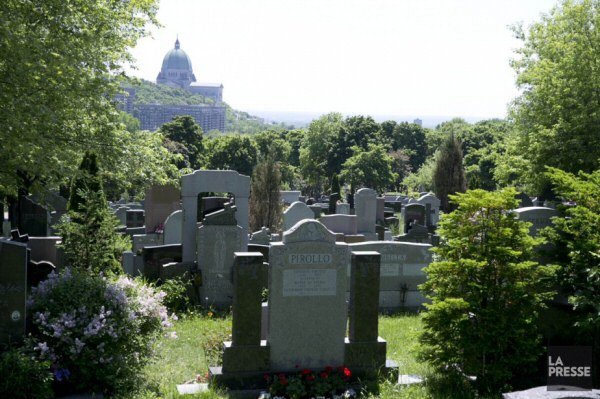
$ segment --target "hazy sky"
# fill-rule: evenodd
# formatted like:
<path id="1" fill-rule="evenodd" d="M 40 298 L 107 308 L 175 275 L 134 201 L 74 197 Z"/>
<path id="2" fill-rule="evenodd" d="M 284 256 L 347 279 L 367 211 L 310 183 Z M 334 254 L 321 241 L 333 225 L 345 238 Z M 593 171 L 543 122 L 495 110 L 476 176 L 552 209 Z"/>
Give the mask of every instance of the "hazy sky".
<path id="1" fill-rule="evenodd" d="M 183 49 L 191 59 L 195 75 L 199 82 L 214 82 L 224 84 L 224 100 L 236 109 L 249 111 L 340 112 L 345 114 L 483 117 L 505 117 L 508 102 L 516 96 L 515 75 L 508 63 L 519 43 L 507 26 L 521 21 L 527 26 L 540 19 L 541 13 L 548 13 L 559 0 L 162 0 L 158 15 L 163 27 L 153 31 L 153 38 L 143 39 L 133 51 L 139 69 L 133 74 L 154 82 L 165 54 L 173 47 L 177 34 Z"/>

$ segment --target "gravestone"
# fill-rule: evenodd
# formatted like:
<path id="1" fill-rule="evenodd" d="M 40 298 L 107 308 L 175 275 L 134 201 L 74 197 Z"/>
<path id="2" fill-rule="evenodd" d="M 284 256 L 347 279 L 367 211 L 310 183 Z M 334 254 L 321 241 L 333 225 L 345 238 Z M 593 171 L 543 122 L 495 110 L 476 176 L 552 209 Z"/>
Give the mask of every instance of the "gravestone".
<path id="1" fill-rule="evenodd" d="M 176 186 L 170 185 L 155 185 L 147 189 L 145 193 L 144 207 L 145 213 L 145 224 L 147 232 L 154 232 L 158 230 L 162 230 L 162 226 L 169 215 L 176 211 L 181 209 L 181 192 Z"/>
<path id="2" fill-rule="evenodd" d="M 559 215 L 557 210 L 555 209 L 544 207 L 524 207 L 514 210 L 518 215 L 518 219 L 532 223 L 530 230 L 530 235 L 535 236 L 539 236 L 539 230 L 553 225 L 551 218 Z"/>
<path id="3" fill-rule="evenodd" d="M 182 250 L 181 244 L 173 244 L 171 245 L 147 246 L 143 248 L 142 252 L 143 266 L 143 276 L 150 281 L 157 281 L 161 276 L 161 270 L 164 265 L 175 262 L 181 262 Z"/>
<path id="4" fill-rule="evenodd" d="M 226 204 L 224 209 L 207 215 L 197 229 L 197 264 L 202 276 L 202 284 L 200 288 L 201 304 L 207 307 L 212 306 L 218 309 L 224 309 L 231 306 L 233 297 L 232 271 L 233 267 L 234 253 L 242 251 L 246 246 L 243 242 L 244 230 L 237 224 L 235 216 L 236 207 Z"/>
<path id="5" fill-rule="evenodd" d="M 406 234 L 403 234 L 396 237 L 396 241 L 407 242 L 419 243 L 423 243 L 432 244 L 432 236 L 428 228 L 419 224 L 413 224 Z"/>
<path id="6" fill-rule="evenodd" d="M 439 216 L 440 200 L 436 196 L 431 193 L 427 193 L 419 198 L 417 201 L 418 204 L 424 205 L 426 210 L 425 214 L 425 218 L 421 224 L 427 227 L 433 226 L 437 226 L 439 222 Z"/>
<path id="7" fill-rule="evenodd" d="M 291 228 L 297 223 L 305 219 L 314 219 L 314 214 L 312 210 L 304 203 L 296 201 L 285 210 L 283 214 L 284 230 L 287 230 Z"/>
<path id="8" fill-rule="evenodd" d="M 398 310 L 404 308 L 416 309 L 423 305 L 425 298 L 418 289 L 418 285 L 426 282 L 426 274 L 421 270 L 432 262 L 431 251 L 432 246 L 428 244 L 383 241 L 379 242 L 371 241 L 348 245 L 352 251 L 375 251 L 381 255 L 379 290 L 379 305 L 382 310 Z"/>
<path id="9" fill-rule="evenodd" d="M 350 213 L 350 204 L 346 203 L 338 203 L 340 204 L 336 204 L 336 212 L 334 212 L 338 214 L 349 215 Z"/>
<path id="10" fill-rule="evenodd" d="M 115 211 L 115 217 L 118 219 L 121 226 L 126 226 L 127 220 L 127 212 L 130 208 L 123 206 L 119 206 Z"/>
<path id="11" fill-rule="evenodd" d="M 26 306 L 27 288 L 27 273 L 28 257 L 26 244 L 4 240 L 0 240 L 0 345 L 21 341 L 25 333 Z"/>
<path id="12" fill-rule="evenodd" d="M 355 205 L 355 212 L 357 219 L 357 233 L 365 236 L 367 240 L 377 240 L 376 228 L 377 208 L 377 193 L 373 189 L 363 188 L 356 192 L 354 197 Z"/>
<path id="13" fill-rule="evenodd" d="M 51 216 L 47 208 L 35 202 L 31 199 L 25 196 L 20 196 L 19 205 L 18 223 L 19 229 L 23 234 L 27 234 L 30 236 L 36 236 L 40 237 L 49 235 L 50 231 Z"/>
<path id="14" fill-rule="evenodd" d="M 302 367 L 319 369 L 329 365 L 344 365 L 344 341 L 346 330 L 346 317 L 348 309 L 345 300 L 347 287 L 346 272 L 350 259 L 347 244 L 335 243 L 335 236 L 316 220 L 303 220 L 284 233 L 282 243 L 272 243 L 270 254 L 268 342 L 271 350 L 271 368 L 275 370 L 293 370 L 295 365 Z"/>
<path id="15" fill-rule="evenodd" d="M 421 204 L 415 203 L 411 203 L 402 208 L 402 214 L 405 226 L 405 234 L 415 224 L 425 226 L 425 206 Z"/>
<path id="16" fill-rule="evenodd" d="M 233 194 L 235 200 L 237 224 L 243 229 L 241 250 L 246 247 L 248 240 L 248 200 L 250 192 L 250 178 L 235 171 L 227 170 L 198 170 L 191 174 L 184 175 L 181 180 L 183 213 L 183 262 L 193 262 L 197 260 L 196 252 L 197 246 L 196 241 L 196 237 L 198 218 L 198 194 L 205 192 L 225 192 Z"/>
<path id="17" fill-rule="evenodd" d="M 253 371 L 265 371 L 269 369 L 270 349 L 266 341 L 261 339 L 262 298 L 261 294 L 266 285 L 267 277 L 267 269 L 261 254 L 256 252 L 236 252 L 234 255 L 233 276 L 234 285 L 233 300 L 232 341 L 224 342 L 222 373 Z"/>
<path id="18" fill-rule="evenodd" d="M 271 240 L 271 233 L 269 228 L 263 226 L 259 231 L 252 233 L 250 239 L 249 238 L 249 243 L 261 245 L 269 245 Z"/>
<path id="19" fill-rule="evenodd" d="M 280 191 L 281 200 L 283 203 L 288 205 L 300 200 L 300 196 L 301 192 L 299 191 Z M 303 202 L 305 201 L 300 201 Z"/>
<path id="20" fill-rule="evenodd" d="M 177 210 L 168 216 L 164 223 L 163 238 L 163 242 L 165 245 L 174 244 L 182 244 L 183 222 L 183 211 Z"/>
<path id="21" fill-rule="evenodd" d="M 320 221 L 326 228 L 335 233 L 341 233 L 345 235 L 357 235 L 357 223 L 355 215 L 348 215 L 336 214 L 334 215 L 325 215 L 320 218 Z"/>
<path id="22" fill-rule="evenodd" d="M 130 209 L 126 211 L 126 228 L 141 228 L 145 226 L 145 219 L 144 210 L 138 209 Z"/>

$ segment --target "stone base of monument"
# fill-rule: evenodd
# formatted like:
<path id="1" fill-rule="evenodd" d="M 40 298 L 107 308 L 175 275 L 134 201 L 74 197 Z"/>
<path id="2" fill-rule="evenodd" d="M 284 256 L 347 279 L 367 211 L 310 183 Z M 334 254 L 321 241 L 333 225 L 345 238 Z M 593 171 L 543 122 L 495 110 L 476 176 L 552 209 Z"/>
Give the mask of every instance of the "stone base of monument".
<path id="1" fill-rule="evenodd" d="M 228 341 L 224 342 L 223 365 L 223 372 L 228 373 L 233 373 L 257 371 L 263 373 L 268 370 L 269 366 L 270 353 L 270 349 L 265 340 L 261 340 L 261 345 L 259 346 L 252 345 L 238 346 L 232 346 L 232 342 Z"/>
<path id="2" fill-rule="evenodd" d="M 399 373 L 398 365 L 392 360 L 386 359 L 386 348 L 387 342 L 379 336 L 376 342 L 350 342 L 348 338 L 345 338 L 345 362 L 344 366 L 351 370 L 354 376 L 361 379 L 376 379 L 381 376 L 392 381 L 397 381 Z"/>

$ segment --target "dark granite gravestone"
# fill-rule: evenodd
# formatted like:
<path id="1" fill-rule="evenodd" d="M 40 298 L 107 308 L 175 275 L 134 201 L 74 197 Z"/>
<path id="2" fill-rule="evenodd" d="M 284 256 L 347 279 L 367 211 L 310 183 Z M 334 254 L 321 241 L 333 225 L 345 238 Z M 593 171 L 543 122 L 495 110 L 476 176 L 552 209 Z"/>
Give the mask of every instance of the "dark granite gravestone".
<path id="1" fill-rule="evenodd" d="M 345 366 L 357 373 L 376 377 L 378 372 L 384 369 L 386 365 L 386 341 L 378 336 L 378 321 L 380 269 L 380 254 L 374 251 L 352 252 L 350 300 L 349 305 L 349 330 L 345 348 Z"/>
<path id="2" fill-rule="evenodd" d="M 144 210 L 140 209 L 130 209 L 126 211 L 126 228 L 140 228 L 144 227 L 145 223 L 145 214 Z M 145 233 L 144 229 L 141 234 Z"/>
<path id="3" fill-rule="evenodd" d="M 142 249 L 144 277 L 151 281 L 154 281 L 160 278 L 162 266 L 168 263 L 177 262 L 182 262 L 182 244 L 170 244 L 172 245 L 152 246 L 145 247 Z"/>
<path id="4" fill-rule="evenodd" d="M 411 229 L 413 225 L 417 224 L 425 226 L 425 216 L 426 210 L 424 205 L 414 203 L 406 205 L 403 209 L 403 214 L 405 226 L 405 234 Z"/>
<path id="5" fill-rule="evenodd" d="M 269 348 L 265 341 L 261 341 L 261 307 L 262 291 L 267 284 L 266 266 L 263 262 L 262 254 L 255 252 L 236 252 L 234 256 L 233 277 L 234 282 L 233 305 L 232 342 L 225 342 L 222 371 L 225 373 L 230 372 L 256 371 L 269 370 Z"/>
<path id="6" fill-rule="evenodd" d="M 28 234 L 30 236 L 47 236 L 49 233 L 49 227 L 51 219 L 49 211 L 43 206 L 35 202 L 31 199 L 25 196 L 21 196 L 19 202 L 18 226 L 20 231 L 24 234 Z"/>
<path id="7" fill-rule="evenodd" d="M 27 267 L 28 261 L 27 248 L 26 244 L 2 240 L 0 243 L 0 344 L 4 344 L 8 343 L 21 341 L 25 333 L 26 300 L 27 292 Z"/>

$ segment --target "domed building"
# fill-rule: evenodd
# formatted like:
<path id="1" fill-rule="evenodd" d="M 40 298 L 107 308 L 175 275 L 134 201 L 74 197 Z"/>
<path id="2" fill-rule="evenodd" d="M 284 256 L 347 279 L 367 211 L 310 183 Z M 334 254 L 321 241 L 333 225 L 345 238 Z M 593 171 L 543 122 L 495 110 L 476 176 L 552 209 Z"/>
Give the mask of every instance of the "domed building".
<path id="1" fill-rule="evenodd" d="M 193 93 L 201 95 L 212 99 L 217 103 L 222 102 L 222 97 L 223 85 L 214 83 L 198 83 L 194 74 L 191 61 L 189 57 L 185 51 L 181 49 L 180 43 L 177 37 L 174 48 L 168 51 L 163 60 L 161 70 L 158 75 L 156 81 L 157 84 L 164 84 L 173 87 L 177 87 L 185 89 Z"/>

